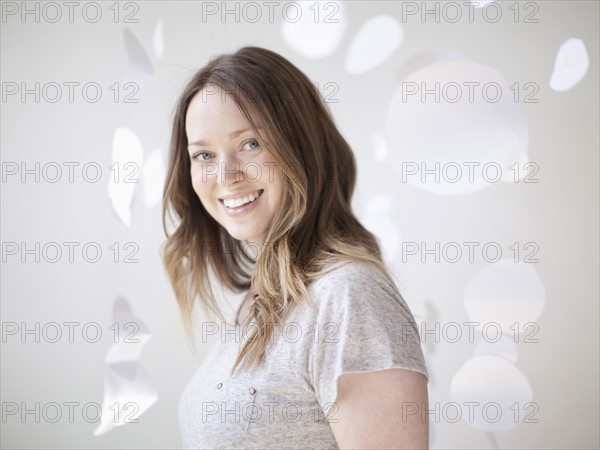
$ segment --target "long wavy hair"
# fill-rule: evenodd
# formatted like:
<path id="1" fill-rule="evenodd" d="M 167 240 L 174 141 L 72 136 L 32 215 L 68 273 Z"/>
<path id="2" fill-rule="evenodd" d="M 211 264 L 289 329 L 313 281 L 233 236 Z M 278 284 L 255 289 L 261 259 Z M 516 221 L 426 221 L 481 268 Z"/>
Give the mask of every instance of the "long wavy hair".
<path id="1" fill-rule="evenodd" d="M 213 290 L 214 282 L 238 294 L 253 288 L 257 293 L 250 311 L 255 323 L 253 333 L 247 340 L 234 363 L 230 373 L 245 359 L 243 366 L 260 366 L 276 329 L 300 302 L 309 301 L 308 288 L 310 283 L 347 260 L 369 262 L 393 282 L 393 275 L 382 259 L 380 248 L 373 234 L 364 228 L 352 212 L 351 203 L 356 177 L 356 164 L 352 150 L 337 129 L 328 106 L 306 75 L 281 55 L 267 49 L 249 46 L 232 53 L 216 56 L 192 76 L 175 105 L 167 175 L 163 195 L 162 223 L 167 238 L 162 248 L 163 261 L 180 308 L 181 317 L 187 337 L 194 338 L 193 319 L 197 300 L 205 312 L 211 311 L 224 320 Z M 208 85 L 216 86 L 232 97 L 258 138 L 257 123 L 265 130 L 268 142 L 262 142 L 277 163 L 285 167 L 282 205 L 273 219 L 263 247 L 256 258 L 249 254 L 245 241 L 236 240 L 205 210 L 192 186 L 185 121 L 188 107 L 193 97 Z M 172 232 L 168 232 L 168 219 L 176 226 Z"/>

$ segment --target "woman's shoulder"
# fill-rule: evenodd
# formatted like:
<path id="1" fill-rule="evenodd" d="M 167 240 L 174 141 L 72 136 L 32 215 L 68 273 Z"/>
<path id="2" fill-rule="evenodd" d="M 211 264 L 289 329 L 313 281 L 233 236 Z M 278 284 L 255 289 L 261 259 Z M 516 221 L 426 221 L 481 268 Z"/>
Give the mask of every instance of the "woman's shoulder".
<path id="1" fill-rule="evenodd" d="M 387 290 L 391 289 L 395 290 L 395 285 L 384 274 L 380 269 L 373 264 L 359 260 L 345 260 L 332 263 L 328 263 L 323 269 L 323 274 L 311 284 L 312 293 L 334 291 L 340 291 L 340 289 L 366 290 L 373 289 L 374 286 L 378 286 Z"/>
<path id="2" fill-rule="evenodd" d="M 314 282 L 311 288 L 311 303 L 314 307 L 310 313 L 299 316 L 298 323 L 302 332 L 306 331 L 306 340 L 291 350 L 293 361 L 304 361 L 300 355 L 311 355 L 308 364 L 307 372 L 320 393 L 320 399 L 335 400 L 336 385 L 335 381 L 341 372 L 359 372 L 396 367 L 411 368 L 427 375 L 417 327 L 412 312 L 393 281 L 393 274 L 389 279 L 376 265 L 366 262 L 353 260 L 328 266 L 329 271 Z M 322 374 L 313 375 L 314 370 Z"/>
<path id="3" fill-rule="evenodd" d="M 309 290 L 310 304 L 317 315 L 324 315 L 346 313 L 355 313 L 359 315 L 370 309 L 375 308 L 381 311 L 391 311 L 397 309 L 408 309 L 394 281 L 387 276 L 374 264 L 358 260 L 350 260 L 328 264 L 324 269 L 324 274 L 310 284 Z"/>

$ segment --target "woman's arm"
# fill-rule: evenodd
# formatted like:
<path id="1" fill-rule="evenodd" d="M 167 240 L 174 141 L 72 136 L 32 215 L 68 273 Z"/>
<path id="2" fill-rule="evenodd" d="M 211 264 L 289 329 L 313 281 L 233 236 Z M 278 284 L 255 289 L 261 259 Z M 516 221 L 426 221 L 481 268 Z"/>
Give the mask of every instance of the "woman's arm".
<path id="1" fill-rule="evenodd" d="M 416 371 L 394 368 L 385 370 L 360 373 L 344 373 L 339 377 L 337 398 L 329 416 L 330 425 L 340 448 L 373 448 L 427 449 L 429 445 L 428 439 L 429 431 L 427 414 L 423 414 L 428 404 L 427 380 L 424 375 Z"/>

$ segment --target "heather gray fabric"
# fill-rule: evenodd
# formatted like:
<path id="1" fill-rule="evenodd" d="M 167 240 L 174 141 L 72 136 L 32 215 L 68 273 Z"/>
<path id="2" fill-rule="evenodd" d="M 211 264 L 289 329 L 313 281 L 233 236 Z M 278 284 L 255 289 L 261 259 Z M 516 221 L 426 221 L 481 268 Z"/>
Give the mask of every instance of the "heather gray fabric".
<path id="1" fill-rule="evenodd" d="M 413 370 L 428 376 L 417 329 L 411 311 L 394 286 L 368 265 L 360 262 L 347 262 L 313 283 L 308 289 L 315 309 L 309 305 L 298 309 L 287 319 L 285 327 L 274 336 L 263 366 L 248 372 L 237 371 L 230 377 L 229 372 L 238 351 L 253 331 L 253 322 L 243 327 L 236 324 L 233 316 L 227 324 L 205 325 L 205 329 L 213 329 L 219 337 L 196 373 L 183 391 L 179 406 L 179 419 L 183 448 L 338 448 L 329 423 L 325 418 L 337 395 L 337 377 L 343 373 L 379 370 L 397 367 Z M 329 420 L 334 421 L 336 409 L 332 408 Z"/>

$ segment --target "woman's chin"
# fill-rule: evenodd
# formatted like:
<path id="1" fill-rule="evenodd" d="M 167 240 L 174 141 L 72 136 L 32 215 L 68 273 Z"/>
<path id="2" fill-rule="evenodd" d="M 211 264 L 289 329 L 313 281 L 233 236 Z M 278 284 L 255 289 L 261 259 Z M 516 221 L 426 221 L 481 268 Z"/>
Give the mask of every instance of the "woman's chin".
<path id="1" fill-rule="evenodd" d="M 260 241 L 256 238 L 254 234 L 249 233 L 246 231 L 237 230 L 233 229 L 227 229 L 228 232 L 230 236 L 239 241 L 245 241 L 250 245 L 257 245 L 255 244 Z"/>

